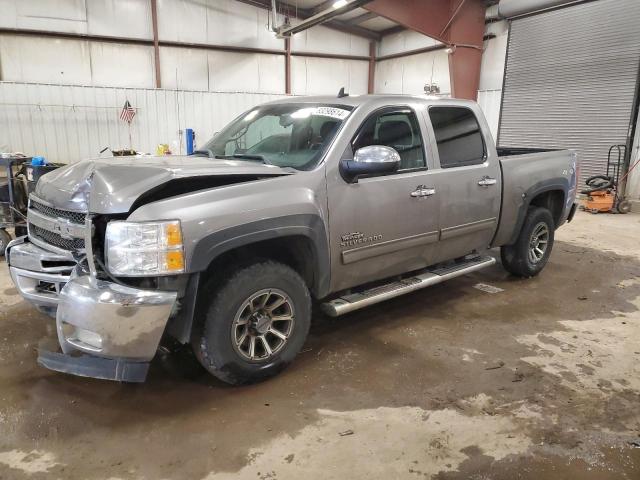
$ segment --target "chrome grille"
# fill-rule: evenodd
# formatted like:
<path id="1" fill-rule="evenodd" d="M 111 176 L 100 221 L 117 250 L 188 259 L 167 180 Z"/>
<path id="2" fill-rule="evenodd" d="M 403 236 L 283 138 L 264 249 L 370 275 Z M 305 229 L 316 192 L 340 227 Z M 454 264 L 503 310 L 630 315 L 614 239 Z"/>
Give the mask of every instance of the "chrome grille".
<path id="1" fill-rule="evenodd" d="M 29 207 L 47 216 L 54 218 L 64 218 L 78 224 L 84 224 L 85 220 L 85 213 L 65 210 L 58 209 L 44 204 L 37 201 L 32 198 Z"/>
<path id="2" fill-rule="evenodd" d="M 84 239 L 77 238 L 71 239 L 64 238 L 58 234 L 32 224 L 29 224 L 29 235 L 53 246 L 67 250 L 80 250 L 85 248 L 85 244 Z"/>

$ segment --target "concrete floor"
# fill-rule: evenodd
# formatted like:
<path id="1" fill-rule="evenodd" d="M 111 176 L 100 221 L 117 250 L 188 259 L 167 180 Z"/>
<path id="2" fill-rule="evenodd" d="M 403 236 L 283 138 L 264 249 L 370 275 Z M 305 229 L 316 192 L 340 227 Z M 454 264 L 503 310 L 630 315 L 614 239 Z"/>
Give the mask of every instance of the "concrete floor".
<path id="1" fill-rule="evenodd" d="M 551 261 L 541 276 L 530 280 L 512 279 L 498 266 L 335 320 L 318 319 L 303 353 L 289 370 L 269 382 L 244 388 L 230 388 L 205 375 L 181 377 L 176 360 L 157 361 L 146 385 L 125 385 L 61 375 L 37 367 L 35 348 L 56 343 L 52 320 L 36 312 L 17 296 L 3 265 L 0 280 L 0 479 L 150 479 L 173 478 L 206 479 L 395 478 L 478 479 L 640 479 L 640 306 L 640 215 L 578 215 L 573 223 L 559 231 Z M 504 289 L 492 294 L 474 287 L 479 282 Z"/>

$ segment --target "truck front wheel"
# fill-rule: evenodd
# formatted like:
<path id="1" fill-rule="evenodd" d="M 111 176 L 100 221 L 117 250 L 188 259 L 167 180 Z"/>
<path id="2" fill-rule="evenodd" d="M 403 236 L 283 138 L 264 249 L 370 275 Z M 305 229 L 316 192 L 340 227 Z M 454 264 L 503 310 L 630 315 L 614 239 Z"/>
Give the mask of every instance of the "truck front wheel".
<path id="1" fill-rule="evenodd" d="M 311 299 L 305 282 L 294 270 L 285 265 L 271 261 L 264 261 L 238 270 L 227 280 L 211 290 L 201 292 L 211 299 L 199 329 L 193 340 L 194 352 L 202 365 L 211 373 L 224 382 L 236 385 L 253 383 L 268 378 L 282 371 L 294 358 L 303 346 L 309 330 L 311 315 Z"/>
<path id="2" fill-rule="evenodd" d="M 522 277 L 531 277 L 540 273 L 545 266 L 552 251 L 555 227 L 553 218 L 549 210 L 541 207 L 530 207 L 528 211 L 518 238 L 514 244 L 501 247 L 501 258 L 503 266 L 511 274 Z"/>

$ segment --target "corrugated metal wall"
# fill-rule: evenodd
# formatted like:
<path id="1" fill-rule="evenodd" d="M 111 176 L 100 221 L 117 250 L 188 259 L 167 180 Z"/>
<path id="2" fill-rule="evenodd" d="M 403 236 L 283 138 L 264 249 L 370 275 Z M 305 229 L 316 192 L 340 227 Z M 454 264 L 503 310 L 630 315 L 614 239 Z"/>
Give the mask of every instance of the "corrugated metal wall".
<path id="1" fill-rule="evenodd" d="M 185 91 L 157 89 L 120 88 L 0 82 L 0 150 L 21 151 L 31 155 L 44 155 L 49 161 L 69 163 L 96 156 L 101 149 L 108 146 L 113 149 L 129 147 L 129 130 L 127 124 L 118 118 L 124 103 L 128 99 L 137 112 L 131 126 L 132 147 L 143 152 L 154 152 L 158 143 L 174 144 L 174 150 L 184 149 L 181 133 L 187 127 L 195 129 L 197 144 L 201 144 L 236 116 L 255 105 L 283 97 L 275 94 Z"/>
<path id="2" fill-rule="evenodd" d="M 514 20 L 511 26 L 499 137 L 500 146 L 575 148 L 581 157 L 583 177 L 604 173 L 608 148 L 613 144 L 626 143 L 636 87 L 640 54 L 640 2 L 636 0 L 600 0 Z"/>

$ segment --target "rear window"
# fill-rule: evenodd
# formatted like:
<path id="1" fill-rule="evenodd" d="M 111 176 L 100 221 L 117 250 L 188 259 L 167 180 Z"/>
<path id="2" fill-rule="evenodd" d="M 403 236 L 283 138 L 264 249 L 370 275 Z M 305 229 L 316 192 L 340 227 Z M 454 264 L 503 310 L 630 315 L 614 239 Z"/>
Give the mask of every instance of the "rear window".
<path id="1" fill-rule="evenodd" d="M 470 109 L 463 107 L 446 107 L 430 107 L 429 114 L 433 127 L 438 148 L 441 168 L 449 168 L 480 164 L 484 162 L 486 155 L 486 151 L 481 129 L 474 113 Z"/>

